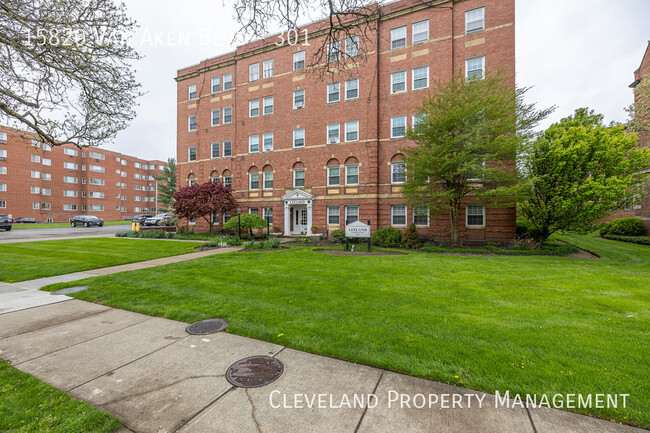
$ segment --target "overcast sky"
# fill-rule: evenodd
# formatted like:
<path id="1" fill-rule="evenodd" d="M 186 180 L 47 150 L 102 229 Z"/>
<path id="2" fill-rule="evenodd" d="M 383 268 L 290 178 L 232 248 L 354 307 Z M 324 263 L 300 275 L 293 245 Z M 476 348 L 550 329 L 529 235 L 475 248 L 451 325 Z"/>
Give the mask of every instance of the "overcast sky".
<path id="1" fill-rule="evenodd" d="M 639 67 L 650 36 L 650 27 L 647 22 L 650 15 L 650 1 L 644 0 L 516 0 L 516 41 L 517 81 L 520 86 L 534 86 L 528 95 L 528 102 L 536 102 L 542 107 L 557 105 L 558 109 L 545 125 L 571 114 L 576 108 L 587 106 L 605 115 L 606 121 L 623 121 L 627 118 L 624 109 L 632 103 L 632 91 L 627 87 L 633 80 L 633 72 Z M 128 129 L 120 133 L 114 143 L 104 146 L 109 149 L 148 159 L 165 159 L 176 156 L 176 84 L 173 79 L 178 69 L 235 49 L 232 38 L 237 29 L 230 4 L 227 0 L 194 0 L 190 2 L 178 0 L 126 0 L 129 12 L 141 26 L 134 40 L 134 46 L 146 57 L 137 63 L 137 76 L 147 94 L 140 101 L 136 118 Z"/>

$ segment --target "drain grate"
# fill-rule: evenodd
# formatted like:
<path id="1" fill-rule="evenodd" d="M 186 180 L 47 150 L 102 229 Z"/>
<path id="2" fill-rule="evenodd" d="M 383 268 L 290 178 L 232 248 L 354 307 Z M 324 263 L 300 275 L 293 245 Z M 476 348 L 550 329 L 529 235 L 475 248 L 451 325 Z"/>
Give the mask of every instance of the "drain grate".
<path id="1" fill-rule="evenodd" d="M 79 292 L 85 290 L 89 288 L 89 286 L 73 286 L 75 287 L 70 287 L 51 292 L 51 295 L 65 295 L 74 293 Z"/>
<path id="2" fill-rule="evenodd" d="M 229 324 L 229 320 L 218 318 L 216 319 L 208 319 L 197 322 L 190 325 L 186 328 L 186 332 L 193 335 L 205 335 L 220 332 L 225 330 Z"/>
<path id="3" fill-rule="evenodd" d="M 282 375 L 284 368 L 283 364 L 277 359 L 267 356 L 254 356 L 237 361 L 228 368 L 226 375 L 227 380 L 234 386 L 245 388 L 251 388 L 264 386 L 270 384 Z"/>

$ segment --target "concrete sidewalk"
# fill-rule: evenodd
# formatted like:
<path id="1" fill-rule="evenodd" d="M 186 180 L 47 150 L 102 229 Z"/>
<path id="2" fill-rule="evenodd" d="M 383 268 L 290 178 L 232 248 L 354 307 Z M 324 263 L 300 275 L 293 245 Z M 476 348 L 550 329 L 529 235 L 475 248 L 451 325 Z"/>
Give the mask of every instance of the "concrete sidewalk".
<path id="1" fill-rule="evenodd" d="M 580 433 L 591 432 L 636 432 L 641 430 L 559 410 L 495 407 L 495 396 L 379 369 L 301 352 L 273 344 L 225 333 L 194 337 L 184 332 L 187 324 L 143 315 L 76 300 L 66 301 L 0 315 L 0 356 L 19 369 L 35 376 L 78 398 L 118 416 L 125 425 L 123 432 L 239 432 L 482 432 Z M 284 374 L 268 386 L 247 389 L 234 387 L 225 378 L 226 369 L 237 360 L 254 355 L 271 355 L 284 363 Z M 431 395 L 442 397 L 446 395 L 463 395 L 463 408 L 441 408 L 440 404 L 419 409 L 414 407 L 419 395 Z M 366 409 L 364 405 L 353 405 L 354 399 L 370 394 L 377 395 L 376 407 Z M 399 393 L 400 398 L 389 407 L 391 392 Z M 467 395 L 475 396 L 471 408 L 467 407 Z M 403 406 L 404 395 L 409 397 L 411 408 Z M 484 398 L 482 407 L 478 407 L 478 398 Z M 316 407 L 307 407 L 312 398 Z M 347 396 L 351 407 L 343 403 Z M 324 405 L 318 408 L 321 397 Z"/>

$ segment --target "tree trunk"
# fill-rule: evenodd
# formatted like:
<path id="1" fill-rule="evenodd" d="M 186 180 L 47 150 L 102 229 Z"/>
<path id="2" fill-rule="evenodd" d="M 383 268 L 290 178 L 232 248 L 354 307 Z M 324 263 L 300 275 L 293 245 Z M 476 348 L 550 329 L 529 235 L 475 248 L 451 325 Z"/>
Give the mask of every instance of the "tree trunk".
<path id="1" fill-rule="evenodd" d="M 450 222 L 451 226 L 450 231 L 450 242 L 451 246 L 455 247 L 459 245 L 458 217 L 459 211 L 459 207 L 458 203 L 453 202 L 450 211 Z"/>

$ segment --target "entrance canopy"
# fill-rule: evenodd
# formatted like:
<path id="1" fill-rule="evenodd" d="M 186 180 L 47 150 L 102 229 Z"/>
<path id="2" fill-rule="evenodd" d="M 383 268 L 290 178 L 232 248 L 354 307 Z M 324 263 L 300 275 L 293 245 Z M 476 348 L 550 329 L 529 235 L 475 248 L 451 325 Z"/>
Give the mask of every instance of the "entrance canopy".
<path id="1" fill-rule="evenodd" d="M 312 219 L 312 209 L 314 196 L 299 189 L 296 189 L 282 196 L 284 207 L 284 234 L 293 234 L 298 235 L 302 234 L 311 235 Z"/>

